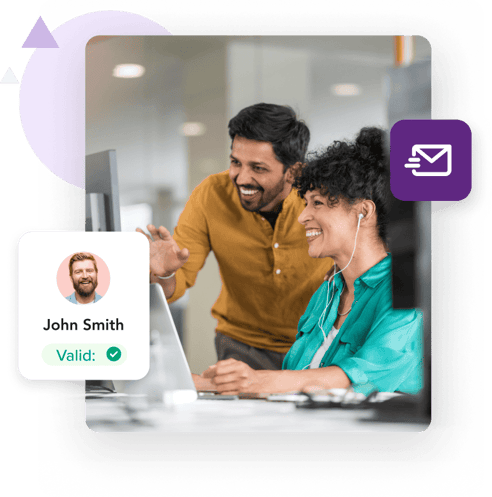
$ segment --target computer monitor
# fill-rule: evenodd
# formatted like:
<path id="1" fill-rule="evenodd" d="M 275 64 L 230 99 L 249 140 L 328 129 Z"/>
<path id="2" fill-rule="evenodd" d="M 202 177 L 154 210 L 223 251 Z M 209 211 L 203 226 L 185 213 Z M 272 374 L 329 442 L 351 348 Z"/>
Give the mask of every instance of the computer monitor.
<path id="1" fill-rule="evenodd" d="M 107 150 L 102 152 L 97 153 L 86 156 L 86 173 L 85 177 L 86 189 L 86 231 L 94 232 L 101 231 L 121 231 L 121 222 L 116 154 L 116 150 Z"/>

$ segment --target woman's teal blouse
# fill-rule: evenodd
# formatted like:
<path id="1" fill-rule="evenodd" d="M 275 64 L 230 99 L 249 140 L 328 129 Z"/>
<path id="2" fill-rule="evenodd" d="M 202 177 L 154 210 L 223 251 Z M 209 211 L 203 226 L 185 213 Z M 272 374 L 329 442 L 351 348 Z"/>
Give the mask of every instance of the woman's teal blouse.
<path id="1" fill-rule="evenodd" d="M 348 315 L 334 340 L 323 357 L 320 367 L 337 366 L 341 368 L 351 381 L 355 391 L 367 394 L 376 389 L 383 392 L 400 392 L 416 394 L 421 390 L 423 382 L 422 376 L 423 366 L 422 346 L 423 322 L 421 311 L 413 309 L 397 310 L 392 307 L 391 255 L 390 254 L 356 280 L 354 300 L 351 311 Z M 336 319 L 343 282 L 341 274 L 336 274 L 328 292 L 328 282 L 324 282 L 312 297 L 306 310 L 299 322 L 296 340 L 284 359 L 283 369 L 300 370 L 309 368 L 312 358 L 325 339 L 320 324 L 327 336 Z"/>

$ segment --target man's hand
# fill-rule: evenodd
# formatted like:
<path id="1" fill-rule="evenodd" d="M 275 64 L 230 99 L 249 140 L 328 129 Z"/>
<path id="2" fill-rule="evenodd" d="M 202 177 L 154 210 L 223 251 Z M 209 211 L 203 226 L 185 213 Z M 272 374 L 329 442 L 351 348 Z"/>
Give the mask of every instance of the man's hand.
<path id="1" fill-rule="evenodd" d="M 168 230 L 161 225 L 158 229 L 153 225 L 148 225 L 147 228 L 151 236 L 147 235 L 139 228 L 135 230 L 145 235 L 149 241 L 150 247 L 150 269 L 153 276 L 168 276 L 177 271 L 188 259 L 190 251 L 186 248 L 180 249 Z"/>
<path id="2" fill-rule="evenodd" d="M 258 371 L 254 370 L 246 364 L 240 361 L 233 359 L 229 359 L 220 361 L 203 372 L 201 376 L 204 378 L 210 378 L 219 393 L 227 395 L 236 395 L 239 393 L 261 393 L 265 387 L 266 371 Z"/>

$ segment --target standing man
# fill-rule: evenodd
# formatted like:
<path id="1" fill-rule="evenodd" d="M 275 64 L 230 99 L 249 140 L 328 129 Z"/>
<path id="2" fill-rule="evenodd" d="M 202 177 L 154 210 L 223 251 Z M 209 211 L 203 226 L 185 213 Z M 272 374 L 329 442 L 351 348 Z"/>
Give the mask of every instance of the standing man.
<path id="1" fill-rule="evenodd" d="M 70 258 L 69 265 L 69 273 L 75 292 L 65 298 L 75 304 L 87 304 L 94 303 L 103 298 L 95 292 L 98 282 L 97 276 L 98 272 L 96 261 L 93 255 L 89 253 L 76 253 Z"/>
<path id="2" fill-rule="evenodd" d="M 281 369 L 284 356 L 295 340 L 298 320 L 332 264 L 330 259 L 314 259 L 309 256 L 305 228 L 296 220 L 304 208 L 304 202 L 292 188 L 296 172 L 303 165 L 309 141 L 309 130 L 290 107 L 263 103 L 245 108 L 229 122 L 229 134 L 232 141 L 229 170 L 209 176 L 193 191 L 180 217 L 173 236 L 162 226 L 158 229 L 149 224 L 151 283 L 160 282 L 169 303 L 177 300 L 192 286 L 210 251 L 214 252 L 223 282 L 221 292 L 212 309 L 212 315 L 218 322 L 215 341 L 218 360 L 233 358 L 244 362 L 254 369 Z"/>

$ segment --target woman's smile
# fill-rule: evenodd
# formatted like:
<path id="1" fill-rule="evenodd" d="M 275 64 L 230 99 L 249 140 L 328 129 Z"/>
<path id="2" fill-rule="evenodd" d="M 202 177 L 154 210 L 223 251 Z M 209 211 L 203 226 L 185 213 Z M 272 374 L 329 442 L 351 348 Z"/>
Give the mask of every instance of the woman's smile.
<path id="1" fill-rule="evenodd" d="M 308 243 L 310 243 L 321 236 L 322 234 L 322 230 L 318 228 L 307 228 L 306 231 L 306 235 Z"/>

